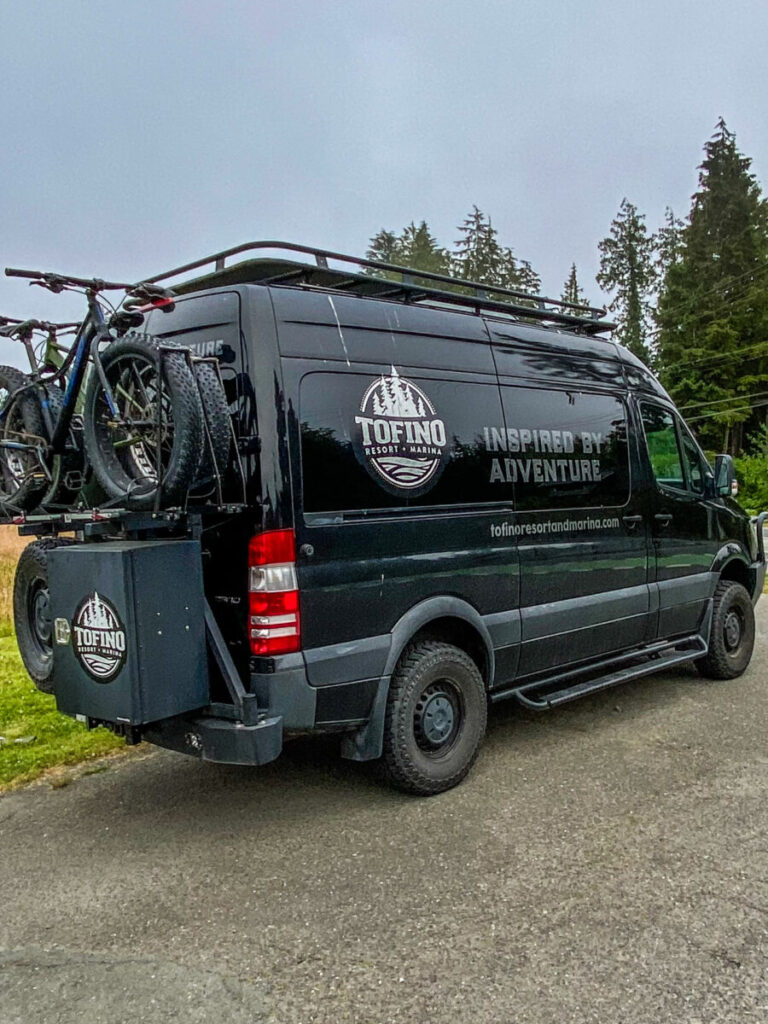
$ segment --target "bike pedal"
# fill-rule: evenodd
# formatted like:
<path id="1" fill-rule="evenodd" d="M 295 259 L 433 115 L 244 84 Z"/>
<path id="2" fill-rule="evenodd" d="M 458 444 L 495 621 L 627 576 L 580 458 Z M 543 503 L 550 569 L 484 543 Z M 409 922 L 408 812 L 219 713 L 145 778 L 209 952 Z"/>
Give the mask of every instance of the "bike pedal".
<path id="1" fill-rule="evenodd" d="M 84 473 L 77 471 L 71 471 L 65 474 L 63 482 L 66 489 L 73 491 L 79 491 L 84 486 L 85 480 Z"/>

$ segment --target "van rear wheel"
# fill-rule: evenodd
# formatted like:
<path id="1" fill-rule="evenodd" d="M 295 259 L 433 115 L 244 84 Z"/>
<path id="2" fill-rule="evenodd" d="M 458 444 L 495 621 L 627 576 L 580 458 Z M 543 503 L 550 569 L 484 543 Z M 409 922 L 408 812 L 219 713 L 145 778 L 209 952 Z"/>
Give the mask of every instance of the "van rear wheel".
<path id="1" fill-rule="evenodd" d="M 695 662 L 698 672 L 705 677 L 715 679 L 732 679 L 742 674 L 750 662 L 755 640 L 754 610 L 747 590 L 735 581 L 723 580 L 718 583 L 714 595 L 712 620 L 708 655 Z"/>
<path id="2" fill-rule="evenodd" d="M 382 764 L 387 780 L 399 789 L 419 795 L 433 795 L 454 787 L 465 777 L 475 760 L 485 733 L 487 717 L 487 696 L 483 680 L 476 664 L 464 651 L 444 642 L 425 640 L 410 645 L 401 658 L 390 683 L 385 722 Z"/>

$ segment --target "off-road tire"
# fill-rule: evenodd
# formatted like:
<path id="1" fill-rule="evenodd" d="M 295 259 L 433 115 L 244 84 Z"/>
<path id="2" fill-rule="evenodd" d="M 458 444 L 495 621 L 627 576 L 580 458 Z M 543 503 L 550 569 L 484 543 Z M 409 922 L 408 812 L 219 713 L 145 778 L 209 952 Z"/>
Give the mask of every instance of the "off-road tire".
<path id="1" fill-rule="evenodd" d="M 487 718 L 487 694 L 481 674 L 475 662 L 461 649 L 440 641 L 426 640 L 414 643 L 405 650 L 392 677 L 387 702 L 381 765 L 387 782 L 411 794 L 434 795 L 456 786 L 467 774 L 475 760 L 485 733 Z M 453 702 L 453 733 L 447 733 L 444 739 L 430 749 L 424 721 L 429 712 L 430 702 L 434 704 L 444 697 L 443 707 Z"/>
<path id="2" fill-rule="evenodd" d="M 16 511 L 29 511 L 37 507 L 47 488 L 48 482 L 33 453 L 21 455 L 24 461 L 22 468 L 26 468 L 30 475 L 19 484 L 8 460 L 14 454 L 8 449 L 1 449 L 0 454 L 0 510 L 9 513 Z M 45 431 L 38 389 L 31 389 L 19 398 L 14 400 L 14 407 L 0 425 L 0 437 L 5 435 L 6 430 L 36 438 L 45 437 Z M 15 367 L 0 366 L 0 389 L 5 390 L 11 394 L 29 382 L 29 378 Z"/>
<path id="3" fill-rule="evenodd" d="M 18 561 L 14 580 L 13 601 L 15 631 L 19 649 L 25 667 L 38 689 L 49 694 L 53 692 L 53 654 L 52 631 L 53 626 L 48 599 L 48 572 L 47 557 L 51 549 L 75 543 L 67 539 L 46 539 L 33 541 L 23 551 Z M 42 627 L 43 620 L 47 621 L 47 635 Z"/>
<path id="4" fill-rule="evenodd" d="M 229 464 L 231 441 L 231 429 L 228 403 L 222 383 L 215 369 L 207 362 L 198 362 L 193 364 L 208 428 L 213 457 L 204 431 L 203 441 L 204 451 L 195 482 L 196 489 L 215 480 L 215 467 L 223 481 Z"/>
<path id="5" fill-rule="evenodd" d="M 708 654 L 695 662 L 698 672 L 706 678 L 723 680 L 736 678 L 744 672 L 750 661 L 754 645 L 755 635 L 754 609 L 747 590 L 735 581 L 723 580 L 718 583 L 715 591 Z"/>
<path id="6" fill-rule="evenodd" d="M 166 390 L 173 418 L 173 441 L 170 455 L 161 482 L 161 507 L 182 505 L 197 475 L 203 450 L 202 405 L 194 377 L 183 355 L 179 353 L 165 353 L 163 360 L 163 386 Z M 102 387 L 97 373 L 91 373 L 84 408 L 84 428 L 86 453 L 96 478 L 110 499 L 135 509 L 154 508 L 157 498 L 158 482 L 149 475 L 143 475 L 136 463 L 128 469 L 113 445 L 114 435 L 106 421 Z M 119 362 L 128 363 L 132 356 L 142 366 L 152 363 L 159 375 L 160 355 L 158 342 L 149 336 L 131 334 L 109 344 L 101 356 L 107 378 Z"/>

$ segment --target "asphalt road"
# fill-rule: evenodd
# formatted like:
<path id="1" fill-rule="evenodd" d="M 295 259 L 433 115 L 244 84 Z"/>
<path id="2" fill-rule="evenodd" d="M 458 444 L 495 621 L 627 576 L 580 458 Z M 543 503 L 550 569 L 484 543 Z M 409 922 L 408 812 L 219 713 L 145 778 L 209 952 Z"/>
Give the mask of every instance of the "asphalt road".
<path id="1" fill-rule="evenodd" d="M 173 1021 L 235 1024 L 260 1022 L 501 1022 L 622 1024 L 768 1021 L 768 599 L 759 604 L 759 644 L 747 675 L 731 683 L 705 683 L 690 669 L 647 679 L 540 716 L 506 705 L 493 711 L 484 752 L 468 782 L 430 801 L 409 798 L 379 787 L 369 769 L 337 760 L 331 742 L 299 741 L 272 766 L 254 770 L 209 766 L 166 752 L 123 762 L 60 790 L 41 785 L 0 799 L 0 1022 L 7 1024 Z"/>

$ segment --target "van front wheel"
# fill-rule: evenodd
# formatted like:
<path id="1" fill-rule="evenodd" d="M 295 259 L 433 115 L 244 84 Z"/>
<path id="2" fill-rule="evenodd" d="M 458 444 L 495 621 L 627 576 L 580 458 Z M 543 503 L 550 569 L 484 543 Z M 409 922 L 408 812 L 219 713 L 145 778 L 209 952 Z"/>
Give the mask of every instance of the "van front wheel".
<path id="1" fill-rule="evenodd" d="M 731 679 L 743 674 L 750 661 L 755 639 L 754 609 L 747 590 L 740 584 L 734 581 L 723 580 L 718 583 L 714 594 L 712 620 L 708 654 L 694 663 L 702 676 L 714 679 Z"/>
<path id="2" fill-rule="evenodd" d="M 482 677 L 474 661 L 462 650 L 443 642 L 426 640 L 412 644 L 403 654 L 391 679 L 386 712 L 382 763 L 387 780 L 399 789 L 419 795 L 434 795 L 455 786 L 465 777 L 475 760 L 485 733 L 487 717 L 487 697 Z"/>

